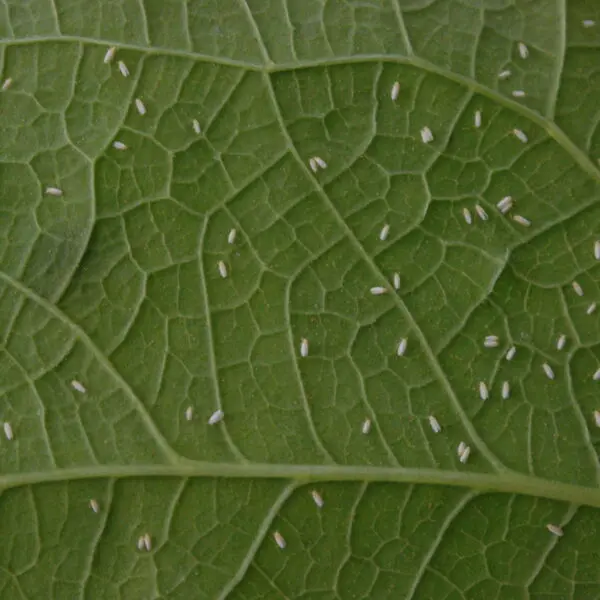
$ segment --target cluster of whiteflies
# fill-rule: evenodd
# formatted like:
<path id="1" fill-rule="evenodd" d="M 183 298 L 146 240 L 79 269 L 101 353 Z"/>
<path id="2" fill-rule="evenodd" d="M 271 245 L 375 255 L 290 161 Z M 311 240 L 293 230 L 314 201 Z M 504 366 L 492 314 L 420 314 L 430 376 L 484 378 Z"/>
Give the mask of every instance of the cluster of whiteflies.
<path id="1" fill-rule="evenodd" d="M 504 215 L 510 213 L 514 206 L 514 199 L 510 196 L 506 196 L 495 204 L 499 212 Z M 151 552 L 152 548 L 152 538 L 148 532 L 138 537 L 137 548 L 141 551 Z M 319 156 L 313 156 L 308 161 L 311 170 L 315 173 L 328 167 L 327 163 Z M 457 448 L 457 454 L 461 463 L 466 463 L 471 453 L 471 447 L 461 441 Z M 421 142 L 428 145 L 434 141 L 434 135 L 429 126 L 425 125 L 420 129 Z M 216 425 L 224 419 L 224 411 L 219 407 L 208 417 L 208 425 Z M 408 339 L 402 336 L 396 348 L 396 355 L 401 358 L 407 353 Z M 487 335 L 484 340 L 484 348 L 495 348 L 499 346 L 500 341 L 497 335 Z M 401 96 L 401 82 L 395 81 L 392 86 L 390 94 L 391 100 L 395 103 Z M 134 99 L 134 106 L 139 116 L 144 116 L 148 113 L 144 101 L 139 97 Z M 431 430 L 436 434 L 442 432 L 442 427 L 435 416 L 429 414 L 428 419 Z M 480 400 L 488 400 L 490 392 L 486 382 L 482 381 L 478 383 Z M 528 141 L 527 133 L 515 127 L 510 133 L 525 145 Z M 515 213 L 512 218 L 515 223 L 528 228 L 531 224 L 530 219 Z M 216 265 L 221 278 L 227 278 L 230 273 L 225 262 L 221 259 Z M 107 50 L 104 59 L 105 64 L 112 64 L 117 53 L 117 47 L 112 47 Z M 303 337 L 300 344 L 300 356 L 305 359 L 309 354 L 309 340 Z M 123 60 L 117 60 L 117 69 L 123 77 L 130 77 L 129 68 Z M 55 186 L 46 186 L 45 193 L 50 196 L 59 197 L 63 196 L 63 190 Z M 280 531 L 274 531 L 273 538 L 278 547 L 282 549 L 286 548 L 286 542 Z M 488 212 L 479 204 L 475 204 L 474 209 L 480 220 L 488 221 Z M 311 490 L 311 495 L 317 507 L 322 508 L 325 502 L 318 490 Z M 518 42 L 518 55 L 524 60 L 529 57 L 529 48 L 522 42 Z M 15 439 L 11 423 L 3 422 L 5 438 L 9 441 Z M 373 286 L 370 290 L 371 294 L 378 296 L 389 293 L 388 286 Z M 556 374 L 548 362 L 543 362 L 542 369 L 547 378 L 553 380 Z M 477 109 L 473 118 L 474 127 L 478 129 L 482 127 L 483 117 L 482 111 Z M 71 380 L 73 389 L 82 394 L 88 393 L 84 384 L 77 380 Z M 501 387 L 501 395 L 504 400 L 510 398 L 510 382 L 504 381 Z M 371 417 L 362 421 L 361 430 L 363 434 L 369 435 L 372 425 Z M 385 223 L 379 234 L 379 240 L 387 241 L 390 231 L 390 225 Z M 465 206 L 462 210 L 464 221 L 469 225 L 473 224 L 472 212 Z M 112 147 L 120 152 L 128 149 L 127 144 L 120 140 L 113 140 Z M 547 529 L 556 536 L 563 536 L 563 531 L 560 526 L 548 524 Z M 560 334 L 556 343 L 556 349 L 563 350 L 567 342 L 566 335 Z M 394 290 L 400 291 L 400 273 L 393 273 L 392 282 Z M 0 90 L 7 91 L 13 85 L 13 78 L 9 77 L 2 82 Z M 199 121 L 194 118 L 191 122 L 191 129 L 198 135 L 202 134 Z M 233 227 L 227 237 L 228 243 L 234 245 L 238 231 Z M 100 513 L 100 507 L 97 499 L 91 499 L 89 504 L 94 513 Z M 194 415 L 193 407 L 188 405 L 184 414 L 186 420 L 191 421 Z M 584 292 L 579 283 L 572 281 L 572 287 L 577 295 L 583 296 Z M 512 360 L 516 353 L 516 346 L 511 346 L 505 356 L 506 360 Z M 497 77 L 502 80 L 509 79 L 512 74 L 510 70 L 502 70 Z M 600 260 L 600 240 L 594 243 L 594 255 L 596 260 Z M 511 95 L 516 98 L 522 98 L 526 96 L 525 90 L 514 89 Z M 595 27 L 595 20 L 583 20 L 582 25 L 586 28 Z M 596 426 L 600 427 L 600 411 L 595 411 L 593 416 Z M 587 314 L 592 314 L 596 308 L 596 303 L 592 302 L 587 309 Z M 600 367 L 593 375 L 593 380 L 600 381 Z"/>

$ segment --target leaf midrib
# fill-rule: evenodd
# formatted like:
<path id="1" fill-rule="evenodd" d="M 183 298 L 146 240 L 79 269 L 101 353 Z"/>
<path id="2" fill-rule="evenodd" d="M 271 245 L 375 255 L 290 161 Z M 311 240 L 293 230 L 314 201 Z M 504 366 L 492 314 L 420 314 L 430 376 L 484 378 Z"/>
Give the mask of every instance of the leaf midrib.
<path id="1" fill-rule="evenodd" d="M 7 474 L 0 476 L 0 490 L 24 486 L 66 481 L 104 478 L 117 479 L 148 477 L 222 478 L 243 479 L 276 479 L 293 481 L 297 485 L 307 485 L 316 483 L 352 481 L 398 483 L 451 486 L 471 489 L 481 493 L 510 493 L 543 498 L 600 508 L 600 489 L 542 479 L 513 472 L 492 474 L 445 470 L 392 467 L 325 465 L 298 465 L 259 463 L 227 463 L 194 461 L 183 459 L 175 464 L 155 465 L 151 464 L 125 465 L 99 465 Z"/>

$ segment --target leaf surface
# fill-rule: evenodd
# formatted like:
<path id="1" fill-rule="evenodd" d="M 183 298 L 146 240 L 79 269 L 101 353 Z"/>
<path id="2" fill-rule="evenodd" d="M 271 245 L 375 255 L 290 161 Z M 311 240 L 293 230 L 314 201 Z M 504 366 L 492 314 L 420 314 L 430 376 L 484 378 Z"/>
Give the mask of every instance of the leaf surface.
<path id="1" fill-rule="evenodd" d="M 600 598 L 596 548 L 600 517 L 596 371 L 600 367 L 599 268 L 594 245 L 600 234 L 600 138 L 597 134 L 600 44 L 600 7 L 593 2 L 411 0 L 351 1 L 212 0 L 208 1 L 7 0 L 0 5 L 1 81 L 12 80 L 0 94 L 0 417 L 15 435 L 0 442 L 0 591 L 6 598 L 316 598 L 483 598 Z M 470 458 L 462 464 L 456 451 L 460 441 L 470 446 Z M 496 203 L 511 195 L 514 207 L 504 216 Z M 138 539 L 148 532 L 151 550 L 138 550 Z M 309 161 L 316 156 L 328 165 L 313 172 Z M 564 537 L 551 535 L 547 523 L 563 527 Z M 498 336 L 498 347 L 484 347 L 485 336 Z M 280 550 L 272 536 L 278 530 L 287 544 Z M 110 46 L 118 48 L 111 64 L 103 61 Z M 219 409 L 224 420 L 212 426 L 207 421 Z M 441 433 L 431 430 L 430 415 L 440 421 Z M 425 126 L 433 133 L 431 144 L 421 140 Z M 480 399 L 480 382 L 489 388 L 489 399 Z M 305 337 L 309 356 L 299 353 Z"/>

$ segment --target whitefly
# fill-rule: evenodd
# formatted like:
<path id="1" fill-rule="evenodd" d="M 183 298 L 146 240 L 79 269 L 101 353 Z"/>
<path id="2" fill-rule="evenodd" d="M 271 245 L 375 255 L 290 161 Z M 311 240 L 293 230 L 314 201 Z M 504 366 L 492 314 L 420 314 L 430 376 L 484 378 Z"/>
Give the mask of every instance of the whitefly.
<path id="1" fill-rule="evenodd" d="M 311 490 L 311 495 L 313 499 L 313 500 L 318 508 L 322 508 L 324 505 L 324 501 L 320 493 L 316 490 Z"/>
<path id="2" fill-rule="evenodd" d="M 275 542 L 280 549 L 285 549 L 286 547 L 286 542 L 283 536 L 279 531 L 275 531 L 273 534 L 273 539 L 274 537 Z"/>
<path id="3" fill-rule="evenodd" d="M 388 293 L 388 289 L 384 287 L 378 286 L 377 286 L 370 288 L 371 295 L 383 295 L 387 293 Z"/>
<path id="4" fill-rule="evenodd" d="M 497 206 L 498 210 L 503 214 L 505 214 L 511 210 L 513 206 L 513 200 L 511 196 L 506 196 L 499 201 L 496 206 Z"/>
<path id="5" fill-rule="evenodd" d="M 72 380 L 71 383 L 72 388 L 80 393 L 85 394 L 87 391 L 86 387 L 79 381 L 77 380 Z"/>
<path id="6" fill-rule="evenodd" d="M 105 54 L 103 62 L 106 64 L 108 64 L 112 62 L 115 56 L 117 49 L 115 46 L 108 48 Z"/>
<path id="7" fill-rule="evenodd" d="M 485 401 L 489 398 L 489 390 L 487 385 L 485 382 L 481 381 L 479 384 L 479 395 L 481 399 Z"/>
<path id="8" fill-rule="evenodd" d="M 547 524 L 546 527 L 550 533 L 551 533 L 556 536 L 561 537 L 562 537 L 564 533 L 563 530 L 560 526 L 552 524 Z"/>
<path id="9" fill-rule="evenodd" d="M 488 215 L 484 208 L 481 205 L 477 204 L 475 206 L 475 210 L 477 214 L 481 220 L 486 221 L 488 220 Z"/>
<path id="10" fill-rule="evenodd" d="M 522 215 L 516 214 L 512 216 L 513 221 L 518 224 L 524 227 L 530 227 L 531 225 L 531 221 Z"/>
<path id="11" fill-rule="evenodd" d="M 520 141 L 524 144 L 528 142 L 528 136 L 520 129 L 516 128 L 512 130 L 513 135 Z"/>
<path id="12" fill-rule="evenodd" d="M 384 224 L 381 230 L 379 235 L 379 239 L 382 241 L 386 241 L 388 237 L 390 229 L 390 225 L 388 224 Z"/>
<path id="13" fill-rule="evenodd" d="M 498 347 L 499 343 L 499 339 L 497 335 L 489 335 L 485 337 L 484 342 L 484 347 L 489 348 L 493 348 Z"/>
<path id="14" fill-rule="evenodd" d="M 427 144 L 432 142 L 434 138 L 433 134 L 430 128 L 426 126 L 420 130 L 420 132 L 421 138 L 423 143 Z"/>
<path id="15" fill-rule="evenodd" d="M 526 44 L 522 42 L 518 42 L 518 48 L 519 54 L 522 59 L 527 59 L 529 55 L 529 50 Z"/>
<path id="16" fill-rule="evenodd" d="M 220 409 L 218 409 L 211 415 L 208 421 L 208 425 L 213 425 L 218 423 L 222 421 L 224 417 L 224 412 Z"/>
<path id="17" fill-rule="evenodd" d="M 140 115 L 145 115 L 147 111 L 144 103 L 140 98 L 136 98 L 135 101 L 135 105 L 137 110 Z"/>
<path id="18" fill-rule="evenodd" d="M 407 348 L 407 340 L 406 338 L 402 338 L 399 342 L 397 348 L 397 356 L 404 356 L 406 352 Z"/>
<path id="19" fill-rule="evenodd" d="M 431 415 L 428 418 L 430 425 L 431 428 L 434 433 L 440 433 L 442 428 L 439 422 L 435 416 Z"/>
<path id="20" fill-rule="evenodd" d="M 123 77 L 129 77 L 130 73 L 128 68 L 124 61 L 118 61 L 117 65 L 120 72 Z"/>
<path id="21" fill-rule="evenodd" d="M 542 363 L 542 368 L 545 374 L 548 379 L 553 380 L 555 379 L 555 375 L 553 370 L 551 366 L 546 362 Z"/>
<path id="22" fill-rule="evenodd" d="M 300 353 L 301 357 L 307 357 L 309 353 L 309 343 L 307 339 L 302 337 L 300 347 Z"/>

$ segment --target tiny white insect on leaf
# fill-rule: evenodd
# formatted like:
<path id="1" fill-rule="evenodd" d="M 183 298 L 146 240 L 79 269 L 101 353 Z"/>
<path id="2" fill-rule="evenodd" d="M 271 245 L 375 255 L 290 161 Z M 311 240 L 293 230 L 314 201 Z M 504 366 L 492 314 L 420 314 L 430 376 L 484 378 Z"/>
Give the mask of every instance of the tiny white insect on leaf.
<path id="1" fill-rule="evenodd" d="M 10 441 L 11 439 L 12 441 L 14 436 L 12 427 L 10 423 L 8 422 L 4 422 L 3 426 L 5 437 Z"/>
<path id="2" fill-rule="evenodd" d="M 378 286 L 377 286 L 370 288 L 371 295 L 382 295 L 388 293 L 388 289 L 384 287 Z"/>
<path id="3" fill-rule="evenodd" d="M 512 346 L 507 352 L 506 356 L 506 360 L 511 361 L 514 357 L 516 355 L 516 351 L 517 351 L 515 346 Z"/>
<path id="4" fill-rule="evenodd" d="M 1 90 L 3 91 L 7 91 L 11 86 L 13 82 L 13 79 L 9 77 L 10 78 L 5 79 L 3 83 L 2 82 Z"/>
<path id="5" fill-rule="evenodd" d="M 396 101 L 399 95 L 400 89 L 400 84 L 397 80 L 392 86 L 390 95 L 392 101 Z"/>
<path id="6" fill-rule="evenodd" d="M 600 260 L 600 240 L 598 240 L 594 242 L 594 256 L 596 260 Z"/>
<path id="7" fill-rule="evenodd" d="M 367 418 L 363 423 L 361 429 L 363 434 L 368 435 L 371 429 L 371 420 Z"/>
<path id="8" fill-rule="evenodd" d="M 99 513 L 100 507 L 99 508 L 99 504 L 96 499 L 91 499 L 89 503 L 90 508 L 91 508 L 94 513 Z"/>
<path id="9" fill-rule="evenodd" d="M 598 368 L 593 375 L 593 380 L 596 381 L 600 381 L 600 368 Z"/>
<path id="10" fill-rule="evenodd" d="M 321 157 L 317 156 L 315 156 L 314 159 L 317 165 L 322 169 L 326 169 L 328 165 L 327 164 Z"/>
<path id="11" fill-rule="evenodd" d="M 314 157 L 313 157 L 309 159 L 309 165 L 312 171 L 315 173 L 318 171 L 318 166 Z"/>
<path id="12" fill-rule="evenodd" d="M 511 75 L 511 71 L 509 70 L 503 70 L 498 74 L 498 78 L 502 80 L 508 79 Z"/>
<path id="13" fill-rule="evenodd" d="M 499 344 L 499 340 L 498 336 L 494 335 L 489 335 L 485 337 L 484 342 L 484 347 L 489 348 L 494 348 L 498 346 Z"/>
<path id="14" fill-rule="evenodd" d="M 588 307 L 585 312 L 589 315 L 593 314 L 596 310 L 597 306 L 596 302 L 592 302 Z"/>
<path id="15" fill-rule="evenodd" d="M 307 339 L 306 338 L 302 338 L 300 346 L 300 355 L 303 357 L 307 357 L 309 352 L 309 343 Z"/>
<path id="16" fill-rule="evenodd" d="M 524 59 L 528 58 L 529 54 L 529 50 L 525 43 L 521 42 L 518 43 L 518 48 L 519 54 L 522 59 Z"/>
<path id="17" fill-rule="evenodd" d="M 565 334 L 560 334 L 557 340 L 556 347 L 558 351 L 563 350 L 566 344 L 567 339 Z"/>
<path id="18" fill-rule="evenodd" d="M 228 270 L 227 266 L 224 261 L 218 261 L 218 269 L 219 273 L 222 278 L 227 278 L 228 274 Z"/>
<path id="19" fill-rule="evenodd" d="M 489 397 L 489 392 L 488 387 L 486 383 L 482 381 L 482 382 L 479 383 L 479 393 L 481 400 L 487 400 Z"/>
<path id="20" fill-rule="evenodd" d="M 600 411 L 596 410 L 595 410 L 593 414 L 595 425 L 600 428 Z"/>
<path id="21" fill-rule="evenodd" d="M 147 533 L 143 536 L 144 546 L 147 552 L 150 552 L 152 549 L 152 540 L 150 534 Z"/>
<path id="22" fill-rule="evenodd" d="M 457 453 L 459 457 L 462 455 L 465 450 L 467 446 L 465 443 L 466 442 L 461 441 L 458 446 L 457 449 Z"/>
<path id="23" fill-rule="evenodd" d="M 77 391 L 83 394 L 85 394 L 87 391 L 86 387 L 80 382 L 77 380 L 72 380 L 71 383 L 72 388 Z"/>
<path id="24" fill-rule="evenodd" d="M 590 28 L 595 26 L 595 21 L 591 19 L 586 19 L 582 21 L 582 24 L 584 28 Z"/>
<path id="25" fill-rule="evenodd" d="M 397 356 L 404 356 L 405 353 L 407 348 L 407 340 L 406 338 L 402 338 L 398 344 L 397 349 Z"/>
<path id="26" fill-rule="evenodd" d="M 472 217 L 471 213 L 468 208 L 467 209 L 466 207 L 462 209 L 464 221 L 469 225 L 473 224 L 472 223 Z"/>
<path id="27" fill-rule="evenodd" d="M 220 409 L 218 409 L 211 415 L 208 421 L 208 425 L 213 425 L 218 423 L 223 420 L 224 416 L 224 412 Z"/>
<path id="28" fill-rule="evenodd" d="M 137 544 L 137 549 L 141 551 L 145 549 L 144 536 L 140 536 L 138 539 Z"/>
<path id="29" fill-rule="evenodd" d="M 315 503 L 318 508 L 322 508 L 324 505 L 324 501 L 322 497 L 317 490 L 311 490 L 311 495 Z"/>
<path id="30" fill-rule="evenodd" d="M 524 90 L 513 90 L 512 92 L 512 96 L 516 98 L 521 98 L 526 96 L 526 94 Z"/>
<path id="31" fill-rule="evenodd" d="M 547 363 L 546 362 L 542 364 L 542 368 L 547 378 L 552 380 L 555 379 L 555 375 L 553 370 L 551 366 Z"/>
<path id="32" fill-rule="evenodd" d="M 389 234 L 390 226 L 389 224 L 384 224 L 384 225 L 381 230 L 379 236 L 380 241 L 386 241 Z"/>
<path id="33" fill-rule="evenodd" d="M 396 272 L 393 276 L 393 286 L 395 290 L 399 290 L 401 286 L 401 281 L 400 274 Z"/>
<path id="34" fill-rule="evenodd" d="M 481 205 L 477 204 L 475 206 L 475 210 L 477 214 L 481 220 L 486 221 L 488 220 L 488 215 L 484 208 Z"/>
<path id="35" fill-rule="evenodd" d="M 516 128 L 512 130 L 513 135 L 520 141 L 524 144 L 528 142 L 528 136 L 521 130 Z"/>
<path id="36" fill-rule="evenodd" d="M 230 231 L 227 239 L 229 244 L 234 244 L 236 239 L 237 234 L 237 230 L 234 228 L 230 230 Z"/>
<path id="37" fill-rule="evenodd" d="M 549 532 L 556 536 L 561 537 L 562 537 L 564 533 L 562 528 L 559 526 L 552 524 L 547 524 L 546 526 Z"/>
<path id="38" fill-rule="evenodd" d="M 111 63 L 115 56 L 117 49 L 117 48 L 113 46 L 114 47 L 109 47 L 106 52 L 103 60 L 104 64 L 108 64 Z"/>
<path id="39" fill-rule="evenodd" d="M 459 458 L 460 462 L 464 464 L 468 461 L 471 451 L 471 450 L 470 446 L 466 446 L 461 454 Z"/>
<path id="40" fill-rule="evenodd" d="M 502 398 L 507 400 L 510 396 L 510 384 L 508 381 L 504 381 L 502 385 Z"/>
<path id="41" fill-rule="evenodd" d="M 516 223 L 524 227 L 530 227 L 531 225 L 531 221 L 523 216 L 521 215 L 516 214 L 512 216 L 512 217 L 515 223 Z"/>
<path id="42" fill-rule="evenodd" d="M 117 65 L 119 70 L 123 77 L 129 77 L 130 73 L 128 68 L 124 62 L 122 61 L 118 61 Z"/>
<path id="43" fill-rule="evenodd" d="M 273 534 L 274 539 L 277 545 L 280 549 L 285 549 L 286 547 L 286 542 L 284 538 L 280 532 L 276 530 Z"/>
<path id="44" fill-rule="evenodd" d="M 201 133 L 201 129 L 199 121 L 197 119 L 193 119 L 192 122 L 192 127 L 194 132 L 198 135 L 202 134 Z"/>
<path id="45" fill-rule="evenodd" d="M 127 148 L 126 144 L 120 141 L 114 141 L 112 145 L 116 150 L 126 150 Z"/>
<path id="46" fill-rule="evenodd" d="M 433 141 L 434 138 L 431 130 L 429 127 L 425 126 L 420 130 L 421 138 L 423 143 L 427 144 Z"/>
<path id="47" fill-rule="evenodd" d="M 188 406 L 185 411 L 185 418 L 187 421 L 191 421 L 193 418 L 193 408 L 192 406 Z"/>
<path id="48" fill-rule="evenodd" d="M 482 115 L 481 110 L 476 110 L 474 114 L 474 125 L 476 128 L 480 128 L 482 123 Z"/>
<path id="49" fill-rule="evenodd" d="M 499 211 L 503 214 L 505 214 L 511 210 L 513 206 L 513 200 L 511 196 L 507 196 L 500 200 L 496 205 Z"/>
<path id="50" fill-rule="evenodd" d="M 135 101 L 135 105 L 137 110 L 140 115 L 145 115 L 147 111 L 144 103 L 140 98 L 136 98 Z"/>
<path id="51" fill-rule="evenodd" d="M 572 284 L 571 283 L 573 289 L 578 296 L 582 297 L 584 294 L 583 288 L 581 286 L 577 281 L 573 281 Z"/>
<path id="52" fill-rule="evenodd" d="M 63 191 L 60 189 L 56 187 L 48 187 L 44 190 L 46 194 L 52 196 L 59 197 L 63 195 Z"/>
<path id="53" fill-rule="evenodd" d="M 431 428 L 434 433 L 440 433 L 442 428 L 438 420 L 432 415 L 428 417 Z"/>

